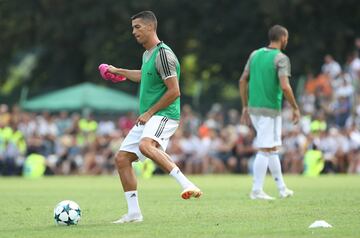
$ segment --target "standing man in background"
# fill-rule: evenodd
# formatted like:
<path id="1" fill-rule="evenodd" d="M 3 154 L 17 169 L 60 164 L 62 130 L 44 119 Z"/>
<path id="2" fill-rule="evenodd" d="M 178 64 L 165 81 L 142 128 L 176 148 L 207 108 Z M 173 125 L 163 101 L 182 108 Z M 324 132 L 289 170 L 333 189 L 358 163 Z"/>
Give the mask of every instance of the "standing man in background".
<path id="1" fill-rule="evenodd" d="M 263 191 L 263 185 L 268 166 L 279 190 L 280 197 L 284 198 L 292 196 L 294 192 L 287 188 L 282 175 L 281 166 L 278 153 L 279 146 L 282 144 L 281 139 L 281 114 L 282 100 L 283 94 L 289 102 L 292 108 L 293 118 L 293 122 L 297 123 L 300 117 L 300 112 L 288 79 L 291 75 L 289 58 L 280 51 L 286 48 L 288 41 L 288 32 L 286 28 L 279 25 L 271 27 L 268 34 L 270 42 L 269 46 L 261 48 L 252 52 L 248 60 L 239 82 L 240 94 L 242 102 L 242 111 L 241 122 L 248 125 L 252 124 L 257 133 L 254 144 L 258 151 L 256 155 L 253 167 L 253 186 L 250 195 L 250 199 L 257 199 L 272 200 L 276 198 L 270 196 Z"/>
<path id="2" fill-rule="evenodd" d="M 137 119 L 136 124 L 130 131 L 124 140 L 116 156 L 116 162 L 117 168 L 124 191 L 126 200 L 128 205 L 128 212 L 119 219 L 113 223 L 141 222 L 143 218 L 138 202 L 137 183 L 136 177 L 132 167 L 132 162 L 148 158 L 152 160 L 166 172 L 173 176 L 181 186 L 183 190 L 180 196 L 184 199 L 188 199 L 192 197 L 199 198 L 203 193 L 190 181 L 183 174 L 165 151 L 170 138 L 174 133 L 179 125 L 180 115 L 180 91 L 179 87 L 180 71 L 180 65 L 175 55 L 171 49 L 159 39 L 156 32 L 157 26 L 157 19 L 153 12 L 149 11 L 144 11 L 137 14 L 132 17 L 132 32 L 138 43 L 142 45 L 146 50 L 143 55 L 141 70 L 131 70 L 109 66 L 108 72 L 114 74 L 124 76 L 132 81 L 140 83 L 140 115 Z"/>

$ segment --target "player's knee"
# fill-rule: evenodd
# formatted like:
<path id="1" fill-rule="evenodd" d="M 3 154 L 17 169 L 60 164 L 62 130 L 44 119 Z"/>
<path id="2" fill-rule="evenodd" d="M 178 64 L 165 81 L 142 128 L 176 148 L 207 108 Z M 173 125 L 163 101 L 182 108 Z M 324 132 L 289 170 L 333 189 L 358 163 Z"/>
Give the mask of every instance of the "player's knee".
<path id="1" fill-rule="evenodd" d="M 148 153 L 149 146 L 151 146 L 151 143 L 147 140 L 143 140 L 145 139 L 141 140 L 139 144 L 139 149 L 140 151 L 143 155 L 147 155 Z"/>
<path id="2" fill-rule="evenodd" d="M 140 141 L 139 145 L 139 149 L 142 154 L 149 157 L 152 149 L 156 148 L 158 145 L 158 143 L 154 140 L 150 138 L 144 138 Z"/>
<path id="3" fill-rule="evenodd" d="M 115 157 L 115 161 L 118 168 L 121 168 L 131 165 L 131 161 L 130 160 L 126 154 L 127 153 L 125 153 L 121 151 L 120 151 L 116 153 Z"/>

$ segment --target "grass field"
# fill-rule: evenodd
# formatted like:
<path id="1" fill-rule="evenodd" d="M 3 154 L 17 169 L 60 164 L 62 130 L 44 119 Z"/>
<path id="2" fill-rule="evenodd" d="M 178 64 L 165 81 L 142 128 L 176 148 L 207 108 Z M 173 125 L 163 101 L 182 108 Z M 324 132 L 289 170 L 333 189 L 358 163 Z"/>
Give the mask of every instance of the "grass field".
<path id="1" fill-rule="evenodd" d="M 20 178 L 0 178 L 0 237 L 32 237 L 36 238 L 47 237 L 104 237 L 108 238 L 113 237 L 164 237 L 168 238 L 177 237 L 336 237 L 360 237 L 360 176 L 326 176 L 318 178 L 306 178 L 298 176 L 286 177 L 287 185 L 295 191 L 295 196 L 285 200 L 278 199 L 274 201 L 253 201 L 248 198 L 251 182 L 251 178 L 247 176 L 229 176 L 207 176 L 191 177 L 193 181 L 203 189 L 204 195 L 201 199 L 186 201 L 180 199 L 179 194 L 181 190 L 177 183 L 169 176 L 159 176 L 146 180 L 139 180 L 139 197 L 144 219 L 143 223 L 115 225 L 110 223 L 126 212 L 126 205 L 119 181 L 116 176 L 103 177 L 49 177 L 38 180 L 27 180 Z M 78 226 L 56 226 L 52 218 L 54 206 L 60 201 L 66 199 L 75 200 L 82 208 L 82 219 Z M 316 220 L 326 220 L 334 228 L 325 228 L 309 229 L 308 226 Z M 273 196 L 278 195 L 274 184 L 268 176 L 266 183 L 266 191 Z"/>

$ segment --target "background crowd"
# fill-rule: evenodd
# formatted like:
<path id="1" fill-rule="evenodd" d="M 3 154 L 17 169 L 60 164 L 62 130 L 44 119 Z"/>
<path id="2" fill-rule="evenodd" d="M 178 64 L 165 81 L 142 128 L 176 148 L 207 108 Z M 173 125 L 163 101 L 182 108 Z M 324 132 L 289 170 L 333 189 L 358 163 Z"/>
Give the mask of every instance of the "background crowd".
<path id="1" fill-rule="evenodd" d="M 360 60 L 356 51 L 347 60 L 343 67 L 330 55 L 325 55 L 324 62 L 319 74 L 308 73 L 305 83 L 297 85 L 299 93 L 298 99 L 302 112 L 302 117 L 298 125 L 291 124 L 291 110 L 285 102 L 283 109 L 283 146 L 280 151 L 284 173 L 302 174 L 314 163 L 323 164 L 318 172 L 325 173 L 360 173 Z M 135 113 L 130 112 L 116 119 L 97 116 L 66 112 L 54 113 L 45 112 L 37 113 L 23 111 L 16 105 L 10 107 L 3 103 L 0 107 L 0 175 L 21 175 L 25 160 L 33 154 L 43 155 L 46 162 L 46 174 L 111 174 L 115 171 L 113 158 L 123 139 L 134 124 L 137 117 Z M 251 173 L 252 160 L 255 152 L 252 144 L 255 134 L 252 128 L 240 124 L 239 109 L 225 109 L 221 103 L 215 103 L 204 117 L 195 112 L 190 105 L 183 105 L 180 127 L 170 141 L 168 152 L 176 163 L 188 174 L 225 173 Z"/>

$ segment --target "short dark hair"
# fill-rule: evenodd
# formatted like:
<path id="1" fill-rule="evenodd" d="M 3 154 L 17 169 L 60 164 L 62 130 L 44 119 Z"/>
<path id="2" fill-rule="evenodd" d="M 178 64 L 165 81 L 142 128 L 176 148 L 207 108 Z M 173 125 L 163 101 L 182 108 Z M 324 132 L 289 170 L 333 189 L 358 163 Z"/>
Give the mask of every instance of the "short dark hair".
<path id="1" fill-rule="evenodd" d="M 142 11 L 136 14 L 131 17 L 131 20 L 135 20 L 135 19 L 139 18 L 148 22 L 150 22 L 154 23 L 155 27 L 156 30 L 157 26 L 157 19 L 155 15 L 152 11 Z"/>
<path id="2" fill-rule="evenodd" d="M 288 32 L 286 28 L 280 25 L 274 25 L 269 29 L 268 36 L 270 41 L 279 41 L 282 35 L 283 36 L 284 36 L 288 34 Z"/>

